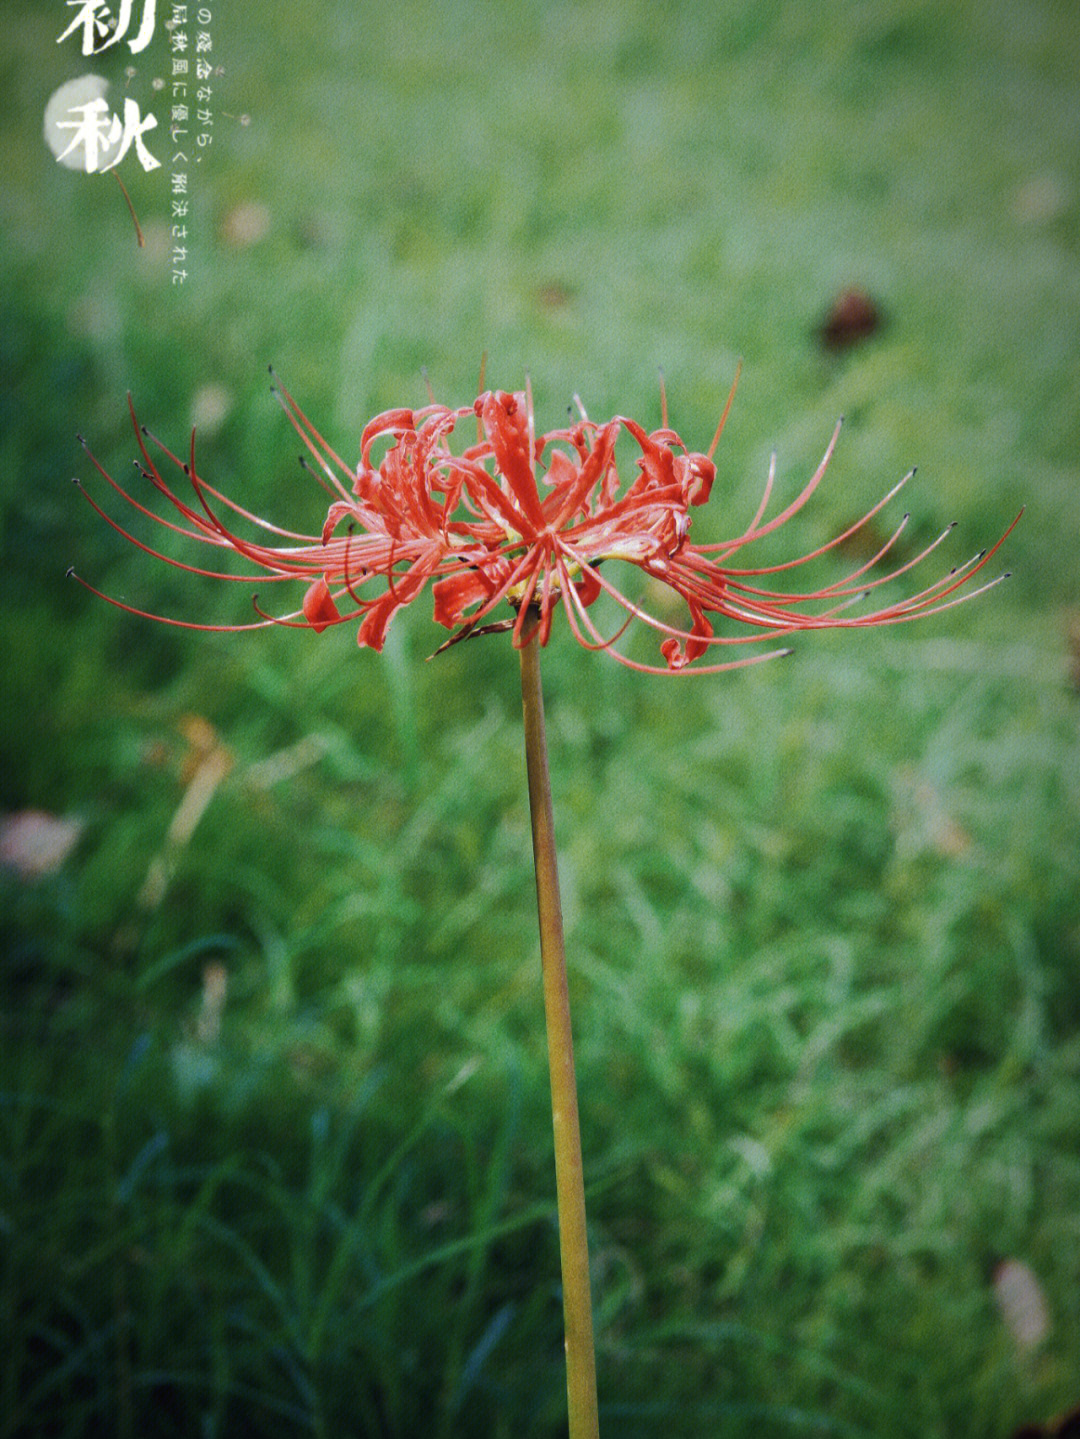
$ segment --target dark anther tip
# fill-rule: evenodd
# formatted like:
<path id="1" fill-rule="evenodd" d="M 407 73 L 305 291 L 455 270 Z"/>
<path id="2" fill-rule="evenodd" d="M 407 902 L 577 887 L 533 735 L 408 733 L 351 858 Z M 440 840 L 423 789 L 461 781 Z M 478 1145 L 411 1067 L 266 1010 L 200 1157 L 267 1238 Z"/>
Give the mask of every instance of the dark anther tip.
<path id="1" fill-rule="evenodd" d="M 75 576 L 75 569 L 74 565 L 70 565 L 65 572 L 65 578 L 71 578 Z"/>
<path id="2" fill-rule="evenodd" d="M 81 487 L 81 481 L 79 477 L 73 476 L 70 482 L 76 485 Z"/>
<path id="3" fill-rule="evenodd" d="M 88 448 L 88 443 L 86 439 L 82 434 L 77 432 L 76 438 L 82 447 Z"/>

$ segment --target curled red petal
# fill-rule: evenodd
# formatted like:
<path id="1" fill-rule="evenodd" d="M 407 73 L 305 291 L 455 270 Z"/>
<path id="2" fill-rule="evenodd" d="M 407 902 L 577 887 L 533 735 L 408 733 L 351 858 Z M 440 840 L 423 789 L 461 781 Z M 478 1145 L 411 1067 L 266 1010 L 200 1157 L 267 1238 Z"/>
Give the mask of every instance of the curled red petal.
<path id="1" fill-rule="evenodd" d="M 675 670 L 681 669 L 706 653 L 708 646 L 707 642 L 714 634 L 713 627 L 698 604 L 691 600 L 688 604 L 693 618 L 693 625 L 689 637 L 683 642 L 673 637 L 666 640 L 659 647 L 670 669 Z"/>
<path id="2" fill-rule="evenodd" d="M 474 404 L 493 449 L 498 470 L 506 481 L 513 496 L 529 523 L 537 529 L 542 528 L 544 521 L 532 466 L 528 417 L 524 396 L 501 391 L 482 395 Z"/>
<path id="3" fill-rule="evenodd" d="M 363 429 L 361 437 L 361 455 L 363 468 L 368 468 L 368 457 L 374 440 L 385 434 L 391 434 L 396 437 L 415 430 L 415 416 L 413 410 L 408 408 L 395 408 L 383 412 L 371 419 Z"/>
<path id="4" fill-rule="evenodd" d="M 340 621 L 341 617 L 340 612 L 331 594 L 325 577 L 320 577 L 307 590 L 304 597 L 302 607 L 304 615 L 312 629 L 320 633 L 328 627 Z"/>
<path id="5" fill-rule="evenodd" d="M 676 461 L 686 502 L 691 505 L 700 505 L 708 501 L 716 475 L 716 466 L 710 458 L 703 454 L 692 453 Z"/>
<path id="6" fill-rule="evenodd" d="M 464 620 L 466 611 L 474 604 L 487 599 L 494 592 L 495 584 L 480 570 L 463 570 L 439 580 L 433 586 L 434 608 L 434 621 L 448 628 L 454 628 Z"/>
<path id="7" fill-rule="evenodd" d="M 351 501 L 335 501 L 329 508 L 322 530 L 321 536 L 322 544 L 326 545 L 337 526 L 345 516 L 355 516 L 357 512 L 356 507 Z"/>
<path id="8" fill-rule="evenodd" d="M 358 630 L 357 641 L 359 646 L 382 651 L 388 627 L 397 610 L 406 606 L 420 594 L 438 561 L 437 552 L 421 556 L 404 574 L 394 576 L 389 566 L 385 576 L 390 587 L 387 592 L 373 602 Z"/>
<path id="9" fill-rule="evenodd" d="M 670 447 L 672 442 L 677 442 L 679 438 L 669 431 L 658 431 L 649 436 L 638 423 L 627 417 L 621 417 L 627 429 L 642 448 L 642 456 L 638 463 L 646 487 L 661 487 L 671 484 L 675 478 L 675 458 Z"/>
<path id="10" fill-rule="evenodd" d="M 579 579 L 574 582 L 576 593 L 582 604 L 586 608 L 592 605 L 601 593 L 600 581 L 595 575 L 583 572 Z"/>

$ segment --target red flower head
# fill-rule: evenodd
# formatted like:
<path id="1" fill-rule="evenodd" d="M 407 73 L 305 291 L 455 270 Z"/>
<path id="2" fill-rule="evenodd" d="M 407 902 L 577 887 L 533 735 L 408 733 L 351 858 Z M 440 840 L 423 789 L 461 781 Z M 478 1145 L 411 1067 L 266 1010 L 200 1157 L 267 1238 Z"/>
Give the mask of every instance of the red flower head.
<path id="1" fill-rule="evenodd" d="M 906 515 L 868 561 L 817 590 L 775 591 L 762 586 L 766 577 L 795 569 L 844 543 L 885 508 L 910 475 L 840 536 L 793 560 L 755 568 L 738 562 L 749 545 L 774 532 L 803 507 L 822 479 L 838 438 L 839 424 L 813 477 L 784 510 L 766 520 L 774 477 L 772 466 L 756 513 L 748 526 L 730 539 L 700 546 L 690 542 L 691 507 L 707 502 L 716 475 L 713 457 L 732 399 L 731 394 L 707 453 L 690 452 L 666 420 L 652 434 L 624 416 L 600 425 L 586 419 L 537 435 L 530 393 L 483 392 L 473 405 L 453 410 L 440 404 L 382 412 L 364 428 L 355 472 L 333 451 L 282 387 L 276 392 L 333 498 L 320 536 L 297 534 L 259 519 L 212 487 L 196 470 L 193 433 L 186 463 L 134 424 L 145 476 L 176 512 L 176 519 L 159 516 L 122 488 L 95 460 L 96 469 L 133 508 L 192 539 L 241 557 L 256 573 L 225 573 L 172 560 L 138 540 L 86 496 L 107 522 L 147 552 L 190 572 L 235 581 L 301 582 L 306 589 L 298 610 L 274 617 L 256 604 L 259 620 L 240 625 L 211 625 L 168 619 L 195 629 L 238 630 L 276 624 L 316 630 L 358 620 L 358 644 L 381 650 L 392 616 L 432 584 L 435 620 L 454 632 L 446 644 L 489 629 L 512 629 L 514 645 L 547 641 L 560 602 L 574 637 L 586 648 L 604 650 L 630 668 L 657 673 L 714 672 L 787 654 L 775 649 L 726 662 L 695 664 L 725 646 L 746 644 L 810 629 L 896 624 L 941 611 L 990 587 L 965 588 L 1008 536 L 911 596 L 862 613 L 850 607 L 926 558 L 952 526 L 912 559 L 878 573 L 906 525 Z M 614 560 L 631 565 L 683 598 L 690 614 L 689 628 L 672 625 L 648 613 L 618 589 L 610 576 Z M 664 665 L 645 665 L 622 655 L 613 645 L 634 618 L 659 632 Z M 627 616 L 615 635 L 601 635 L 589 610 L 604 591 Z M 616 469 L 615 441 L 624 429 L 640 450 L 634 478 L 624 485 Z M 151 457 L 147 439 L 184 474 L 192 490 L 187 500 L 170 486 Z M 476 442 L 452 447 L 459 423 L 477 418 Z M 481 626 L 504 602 L 516 612 L 513 619 Z M 715 633 L 715 617 L 733 622 L 739 633 Z M 111 599 L 134 614 L 147 613 Z"/>

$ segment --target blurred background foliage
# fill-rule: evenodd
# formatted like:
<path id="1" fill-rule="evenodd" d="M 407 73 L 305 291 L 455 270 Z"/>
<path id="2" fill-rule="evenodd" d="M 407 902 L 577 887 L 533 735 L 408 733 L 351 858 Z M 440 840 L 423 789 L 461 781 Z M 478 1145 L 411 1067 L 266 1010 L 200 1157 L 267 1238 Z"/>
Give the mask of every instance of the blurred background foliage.
<path id="1" fill-rule="evenodd" d="M 69 481 L 105 497 L 75 433 L 120 477 L 136 454 L 123 397 L 175 449 L 198 423 L 202 472 L 251 509 L 303 530 L 320 522 L 321 496 L 295 464 L 296 439 L 267 392 L 268 362 L 346 457 L 370 413 L 425 397 L 467 402 L 486 350 L 488 384 L 514 389 L 529 372 L 545 428 L 578 391 L 594 419 L 621 411 L 655 425 L 662 365 L 674 423 L 692 446 L 706 445 L 740 355 L 745 366 L 702 536 L 718 537 L 753 514 L 772 448 L 789 498 L 815 465 L 838 414 L 848 419 L 828 480 L 772 557 L 819 543 L 865 510 L 916 460 L 909 555 L 952 519 L 955 564 L 1029 508 L 1007 549 L 1012 580 L 976 605 L 907 629 L 804 638 L 784 665 L 692 682 L 637 677 L 555 635 L 544 661 L 574 991 L 605 1432 L 627 1436 L 819 1434 L 987 1439 L 1080 1402 L 1080 766 L 1077 761 L 1080 347 L 1080 20 L 1072 0 L 582 3 L 234 3 L 212 8 L 214 139 L 192 171 L 186 282 L 171 283 L 164 11 L 149 51 L 81 59 L 57 2 L 8 4 L 0 106 L 3 404 L 0 434 L 4 997 L 0 1054 L 0 1431 L 6 1434 L 556 1435 L 564 1419 L 553 1178 L 516 663 L 504 640 L 472 642 L 424 664 L 440 637 L 423 607 L 396 620 L 383 656 L 357 651 L 350 633 L 199 636 L 121 615 L 64 578 L 66 566 L 143 609 L 198 620 L 246 620 L 249 594 L 157 565 L 100 522 Z M 40 136 L 47 96 L 89 68 L 159 115 L 160 172 L 122 164 L 148 243 L 139 251 L 117 186 L 55 165 Z M 827 349 L 820 327 L 848 286 L 871 295 L 881 323 L 857 344 Z"/>

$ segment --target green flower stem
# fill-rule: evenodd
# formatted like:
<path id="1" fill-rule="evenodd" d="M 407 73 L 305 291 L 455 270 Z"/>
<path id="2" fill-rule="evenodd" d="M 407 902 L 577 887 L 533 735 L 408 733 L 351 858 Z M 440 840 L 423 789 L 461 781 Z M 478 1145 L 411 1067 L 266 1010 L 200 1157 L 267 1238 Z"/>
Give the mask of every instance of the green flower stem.
<path id="1" fill-rule="evenodd" d="M 538 643 L 534 639 L 520 649 L 526 754 L 536 880 L 553 1115 L 557 1202 L 563 1293 L 570 1439 L 599 1439 L 598 1416 L 584 1188 L 565 951 L 545 729 Z"/>

